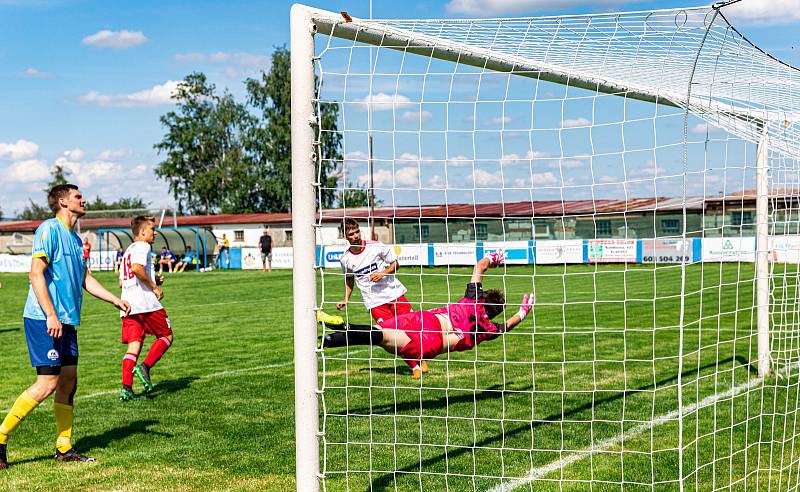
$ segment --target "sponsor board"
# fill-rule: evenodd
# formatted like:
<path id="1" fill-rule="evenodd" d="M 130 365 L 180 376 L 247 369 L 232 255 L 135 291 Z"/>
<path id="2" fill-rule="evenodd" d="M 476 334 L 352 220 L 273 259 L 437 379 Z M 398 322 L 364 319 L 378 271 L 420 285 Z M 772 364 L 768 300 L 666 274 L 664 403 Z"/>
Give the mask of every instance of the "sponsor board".
<path id="1" fill-rule="evenodd" d="M 642 263 L 678 263 L 696 261 L 693 257 L 693 239 L 671 238 L 658 238 L 654 239 L 642 239 Z"/>
<path id="2" fill-rule="evenodd" d="M 596 239 L 587 241 L 588 251 L 588 263 L 595 263 L 612 262 L 619 263 L 631 263 L 637 261 L 637 240 L 633 239 Z"/>
<path id="3" fill-rule="evenodd" d="M 771 261 L 782 263 L 800 263 L 800 237 L 793 235 L 779 236 L 771 237 L 769 249 L 770 253 L 769 257 Z"/>
<path id="4" fill-rule="evenodd" d="M 398 259 L 398 264 L 401 266 L 424 266 L 428 264 L 428 248 L 427 244 L 416 244 L 412 245 L 393 245 L 393 251 Z"/>
<path id="5" fill-rule="evenodd" d="M 31 267 L 31 255 L 22 255 L 0 254 L 0 272 L 29 272 Z"/>
<path id="6" fill-rule="evenodd" d="M 475 244 L 457 244 L 437 243 L 433 245 L 434 255 L 434 266 L 455 265 L 474 265 L 476 258 L 476 248 Z"/>
<path id="7" fill-rule="evenodd" d="M 483 246 L 484 248 L 484 256 L 499 249 L 505 250 L 506 255 L 506 264 L 529 264 L 533 263 L 531 256 L 531 249 L 527 241 L 509 241 L 505 242 L 485 242 Z"/>
<path id="8" fill-rule="evenodd" d="M 99 270 L 104 271 L 113 271 L 116 258 L 116 251 L 90 251 L 89 265 L 91 270 L 95 271 Z"/>
<path id="9" fill-rule="evenodd" d="M 549 240 L 547 241 L 536 241 L 535 245 L 536 249 L 535 260 L 536 264 L 568 264 L 583 263 L 583 240 Z"/>
<path id="10" fill-rule="evenodd" d="M 755 262 L 755 237 L 736 237 L 726 238 L 722 238 L 704 238 L 702 241 L 702 260 L 705 262 L 725 262 L 729 261 L 738 262 Z"/>
<path id="11" fill-rule="evenodd" d="M 242 269 L 247 270 L 261 269 L 262 267 L 260 252 L 259 248 L 249 247 L 243 247 L 241 254 L 241 261 Z"/>
<path id="12" fill-rule="evenodd" d="M 325 246 L 321 253 L 323 254 L 322 261 L 322 266 L 325 268 L 341 268 L 340 259 L 349 246 L 343 245 L 335 245 L 333 246 Z"/>

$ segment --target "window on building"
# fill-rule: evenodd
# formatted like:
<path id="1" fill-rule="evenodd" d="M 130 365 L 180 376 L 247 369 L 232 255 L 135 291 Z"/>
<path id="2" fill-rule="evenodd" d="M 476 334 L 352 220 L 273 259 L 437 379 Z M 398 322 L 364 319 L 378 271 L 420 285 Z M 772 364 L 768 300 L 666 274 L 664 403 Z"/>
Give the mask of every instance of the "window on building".
<path id="1" fill-rule="evenodd" d="M 661 229 L 664 234 L 679 234 L 680 222 L 678 219 L 662 219 L 661 222 Z"/>
<path id="2" fill-rule="evenodd" d="M 475 224 L 475 232 L 476 240 L 486 240 L 488 237 L 488 228 L 487 224 Z"/>
<path id="3" fill-rule="evenodd" d="M 287 229 L 285 230 L 284 231 L 285 237 L 285 241 L 287 242 L 291 242 L 292 240 L 292 231 L 291 229 Z"/>
<path id="4" fill-rule="evenodd" d="M 734 211 L 732 214 L 732 224 L 735 226 L 753 226 L 752 211 Z"/>
<path id="5" fill-rule="evenodd" d="M 416 236 L 418 237 L 420 241 L 427 241 L 430 237 L 430 232 L 429 225 L 415 225 L 414 228 Z"/>
<path id="6" fill-rule="evenodd" d="M 244 240 L 244 231 L 242 230 L 235 230 L 234 233 L 234 241 L 239 242 L 243 242 Z"/>
<path id="7" fill-rule="evenodd" d="M 596 237 L 600 238 L 601 237 L 612 237 L 612 226 L 610 220 L 597 220 L 595 224 L 596 230 Z"/>

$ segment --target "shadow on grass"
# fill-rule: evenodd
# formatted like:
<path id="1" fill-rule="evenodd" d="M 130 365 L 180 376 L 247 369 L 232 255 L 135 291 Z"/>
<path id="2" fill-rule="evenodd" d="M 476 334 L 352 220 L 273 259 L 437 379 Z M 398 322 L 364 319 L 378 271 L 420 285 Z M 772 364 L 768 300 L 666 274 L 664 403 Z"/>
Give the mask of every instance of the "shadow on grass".
<path id="1" fill-rule="evenodd" d="M 192 377 L 187 377 L 159 382 L 155 383 L 153 392 L 143 395 L 147 398 L 150 398 L 169 393 L 175 393 L 187 389 L 192 383 L 200 378 L 196 376 L 190 376 Z"/>
<path id="2" fill-rule="evenodd" d="M 17 328 L 0 328 L 0 334 L 10 332 L 17 332 L 21 330 L 18 326 Z"/>
<path id="3" fill-rule="evenodd" d="M 487 447 L 524 432 L 531 432 L 545 425 L 557 423 L 598 406 L 631 397 L 643 391 L 655 389 L 678 381 L 678 374 L 674 376 L 662 379 L 652 384 L 621 391 L 617 394 L 585 403 L 559 413 L 552 414 L 541 420 L 535 421 L 512 428 L 506 428 L 505 432 L 476 442 L 473 447 L 447 448 L 446 452 L 407 466 L 396 471 L 384 474 L 373 480 L 369 490 L 394 490 L 394 483 L 396 472 L 415 473 L 422 473 L 426 469 L 434 465 L 470 452 L 475 448 Z M 426 400 L 419 402 L 400 403 L 383 407 L 376 407 L 376 410 L 382 408 L 386 410 L 403 409 L 436 408 L 460 402 L 502 397 L 503 391 L 494 389 L 502 385 L 496 385 L 474 395 L 468 394 L 452 398 L 441 398 Z M 721 366 L 736 361 L 753 374 L 757 375 L 757 369 L 747 358 L 738 355 L 681 372 L 681 378 L 686 378 L 694 375 L 699 376 L 702 371 Z"/>
<path id="4" fill-rule="evenodd" d="M 155 431 L 149 429 L 152 425 L 156 425 L 161 421 L 149 419 L 151 420 L 141 420 L 132 422 L 125 426 L 112 429 L 97 435 L 84 437 L 78 440 L 75 444 L 75 448 L 84 453 L 96 448 L 103 449 L 113 442 L 124 439 L 137 434 L 146 434 L 156 436 L 172 438 L 172 434 Z"/>

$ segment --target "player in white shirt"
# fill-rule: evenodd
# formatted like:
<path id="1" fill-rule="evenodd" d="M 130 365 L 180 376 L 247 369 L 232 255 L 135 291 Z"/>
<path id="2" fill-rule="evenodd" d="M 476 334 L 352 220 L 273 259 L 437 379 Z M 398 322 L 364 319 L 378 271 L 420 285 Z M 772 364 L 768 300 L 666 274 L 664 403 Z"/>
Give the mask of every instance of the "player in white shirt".
<path id="1" fill-rule="evenodd" d="M 127 316 L 121 312 L 122 322 L 122 343 L 129 345 L 122 362 L 122 385 L 120 400 L 127 401 L 137 399 L 132 390 L 133 374 L 137 376 L 143 384 L 145 392 L 151 392 L 153 388 L 149 373 L 154 364 L 160 359 L 172 344 L 173 334 L 168 317 L 160 302 L 164 291 L 159 287 L 164 281 L 163 275 L 155 276 L 151 251 L 155 236 L 155 218 L 148 216 L 137 216 L 130 222 L 135 242 L 130 245 L 124 253 L 120 272 L 121 298 L 131 303 L 131 311 Z M 146 335 L 153 335 L 158 338 L 153 342 L 143 363 L 136 363 Z"/>
<path id="2" fill-rule="evenodd" d="M 394 275 L 398 267 L 398 260 L 391 247 L 377 241 L 363 241 L 359 226 L 355 220 L 347 218 L 344 223 L 344 234 L 351 246 L 340 258 L 342 269 L 345 274 L 345 292 L 344 299 L 337 303 L 337 309 L 341 310 L 345 308 L 352 294 L 354 285 L 357 285 L 362 294 L 363 302 L 377 324 L 413 311 L 412 306 L 404 295 L 407 289 Z M 427 363 L 423 360 L 421 364 L 414 360 L 405 360 L 411 369 L 413 377 L 418 379 L 422 373 L 428 371 Z M 334 325 L 343 323 L 342 318 L 321 313 L 321 321 Z"/>

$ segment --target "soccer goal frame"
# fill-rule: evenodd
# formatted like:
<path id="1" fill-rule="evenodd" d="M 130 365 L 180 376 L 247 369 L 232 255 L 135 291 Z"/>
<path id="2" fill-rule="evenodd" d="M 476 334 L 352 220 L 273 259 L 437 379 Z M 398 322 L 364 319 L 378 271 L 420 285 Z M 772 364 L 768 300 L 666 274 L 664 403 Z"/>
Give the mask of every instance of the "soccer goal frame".
<path id="1" fill-rule="evenodd" d="M 292 201 L 294 317 L 295 402 L 297 491 L 318 491 L 320 484 L 320 447 L 317 333 L 315 315 L 317 308 L 317 226 L 321 223 L 316 204 L 320 185 L 316 170 L 320 154 L 319 120 L 317 116 L 314 36 L 321 34 L 451 62 L 587 89 L 682 109 L 685 115 L 685 134 L 689 113 L 717 114 L 708 120 L 727 128 L 741 124 L 745 129 L 738 129 L 757 144 L 756 177 L 756 304 L 758 332 L 758 375 L 763 378 L 770 374 L 770 314 L 769 177 L 770 129 L 775 120 L 783 121 L 788 115 L 768 110 L 755 111 L 751 108 L 737 109 L 735 104 L 724 109 L 712 107 L 693 95 L 693 77 L 700 51 L 695 59 L 688 85 L 673 91 L 667 89 L 654 93 L 642 84 L 594 76 L 591 72 L 566 71 L 560 66 L 534 62 L 524 57 L 494 52 L 489 49 L 433 37 L 389 25 L 375 25 L 369 21 L 295 4 L 291 11 L 291 75 Z M 709 30 L 725 3 L 721 3 L 710 10 Z M 684 155 L 684 170 L 689 156 Z"/>

